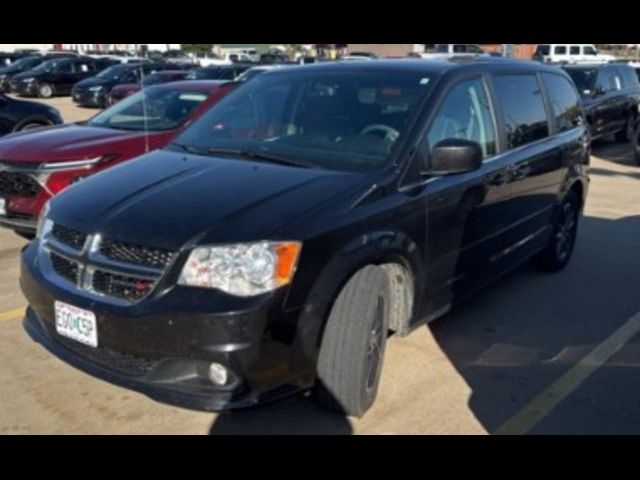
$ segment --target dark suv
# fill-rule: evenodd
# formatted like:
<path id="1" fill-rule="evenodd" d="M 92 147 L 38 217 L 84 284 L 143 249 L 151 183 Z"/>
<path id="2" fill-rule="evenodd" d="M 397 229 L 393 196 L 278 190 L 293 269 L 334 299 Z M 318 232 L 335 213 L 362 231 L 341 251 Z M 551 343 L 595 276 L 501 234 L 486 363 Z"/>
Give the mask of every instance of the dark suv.
<path id="1" fill-rule="evenodd" d="M 640 104 L 640 84 L 636 72 L 629 64 L 613 64 L 572 65 L 563 67 L 571 77 L 576 85 L 581 95 L 587 119 L 593 139 L 597 139 L 613 133 L 617 142 L 631 142 L 635 155 L 636 161 L 640 163 L 640 155 L 638 115 Z"/>
<path id="2" fill-rule="evenodd" d="M 402 336 L 445 313 L 456 303 L 533 256 L 541 267 L 552 272 L 564 268 L 571 258 L 588 187 L 589 138 L 578 95 L 566 72 L 551 66 L 490 58 L 464 61 L 381 60 L 376 62 L 331 63 L 269 71 L 236 89 L 196 121 L 168 147 L 80 182 L 52 199 L 41 219 L 37 237 L 23 252 L 21 285 L 29 305 L 24 325 L 31 336 L 62 359 L 94 375 L 170 403 L 211 410 L 245 407 L 298 391 L 313 390 L 319 402 L 351 415 L 363 415 L 375 401 L 388 332 Z"/>
<path id="3" fill-rule="evenodd" d="M 94 76 L 81 81 L 75 84 L 72 89 L 71 94 L 73 102 L 82 106 L 105 108 L 107 105 L 107 100 L 113 88 L 118 85 L 125 84 L 139 83 L 143 77 L 164 69 L 166 65 L 155 63 L 135 63 L 131 64 L 120 64 L 112 66 L 102 71 Z"/>
<path id="4" fill-rule="evenodd" d="M 89 57 L 77 57 L 53 58 L 40 64 L 32 69 L 14 76 L 10 82 L 11 92 L 25 96 L 38 96 L 42 98 L 49 98 L 55 95 L 69 95 L 72 88 L 76 83 L 97 73 L 109 64 Z"/>

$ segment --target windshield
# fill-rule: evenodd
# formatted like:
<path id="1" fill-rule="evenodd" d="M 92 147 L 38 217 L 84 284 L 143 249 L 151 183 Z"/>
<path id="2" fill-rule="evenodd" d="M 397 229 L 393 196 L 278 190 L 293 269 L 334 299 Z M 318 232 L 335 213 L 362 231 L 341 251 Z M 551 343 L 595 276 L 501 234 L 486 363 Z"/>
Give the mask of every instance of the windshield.
<path id="1" fill-rule="evenodd" d="M 62 64 L 69 61 L 66 59 L 52 59 L 54 60 L 49 60 L 42 63 L 33 69 L 32 72 L 37 73 L 51 72 Z"/>
<path id="2" fill-rule="evenodd" d="M 91 126 L 112 128 L 123 130 L 140 131 L 145 130 L 157 131 L 173 129 L 181 125 L 190 113 L 200 104 L 208 98 L 208 94 L 203 92 L 178 91 L 167 89 L 155 89 L 151 88 L 137 93 L 116 104 L 98 115 L 87 123 Z"/>
<path id="3" fill-rule="evenodd" d="M 25 71 L 34 67 L 43 61 L 40 57 L 25 57 L 14 62 L 8 67 L 3 70 L 7 73 L 22 71 Z"/>
<path id="4" fill-rule="evenodd" d="M 222 69 L 216 68 L 198 68 L 193 70 L 188 74 L 187 79 L 194 80 L 218 79 L 221 73 Z"/>
<path id="5" fill-rule="evenodd" d="M 107 80 L 112 80 L 116 81 L 120 79 L 125 73 L 132 71 L 131 67 L 127 66 L 120 65 L 116 65 L 108 68 L 97 74 L 96 78 Z"/>
<path id="6" fill-rule="evenodd" d="M 180 146 L 202 154 L 213 154 L 233 151 L 264 157 L 268 155 L 307 166 L 342 171 L 361 172 L 381 169 L 388 164 L 396 147 L 406 133 L 419 104 L 431 85 L 430 77 L 420 72 L 390 71 L 353 71 L 309 72 L 301 69 L 297 72 L 271 72 L 246 83 L 230 94 L 187 129 L 176 141 Z"/>
<path id="7" fill-rule="evenodd" d="M 583 95 L 589 95 L 593 93 L 597 76 L 597 69 L 577 69 L 573 68 L 566 70 L 574 82 L 579 92 Z"/>

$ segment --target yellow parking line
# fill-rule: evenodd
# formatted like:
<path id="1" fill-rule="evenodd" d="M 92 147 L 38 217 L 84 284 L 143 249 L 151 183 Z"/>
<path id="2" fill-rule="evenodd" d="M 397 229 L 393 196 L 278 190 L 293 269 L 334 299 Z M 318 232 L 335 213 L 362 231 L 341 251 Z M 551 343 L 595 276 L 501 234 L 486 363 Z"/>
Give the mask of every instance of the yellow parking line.
<path id="1" fill-rule="evenodd" d="M 2 321 L 9 320 L 18 319 L 23 317 L 25 312 L 25 307 L 24 307 L 13 310 L 1 313 L 0 314 L 0 322 Z"/>
<path id="2" fill-rule="evenodd" d="M 627 343 L 640 332 L 640 311 L 614 333 L 581 360 L 576 365 L 553 384 L 538 395 L 533 400 L 497 429 L 494 433 L 498 435 L 521 435 L 527 433 L 544 418 L 563 400 L 573 392 L 597 370 L 619 351 Z"/>

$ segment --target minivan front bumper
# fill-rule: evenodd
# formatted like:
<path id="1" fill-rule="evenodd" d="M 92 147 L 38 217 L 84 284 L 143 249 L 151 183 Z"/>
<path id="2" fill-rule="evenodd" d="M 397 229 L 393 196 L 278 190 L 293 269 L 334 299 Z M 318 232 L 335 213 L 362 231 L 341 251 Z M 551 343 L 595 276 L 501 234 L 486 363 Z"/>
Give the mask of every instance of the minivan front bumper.
<path id="1" fill-rule="evenodd" d="M 217 292 L 203 292 L 199 289 L 179 288 L 128 307 L 101 302 L 75 292 L 68 285 L 58 284 L 43 276 L 39 269 L 36 240 L 23 253 L 20 285 L 30 305 L 23 325 L 30 336 L 62 360 L 89 374 L 118 385 L 138 391 L 158 401 L 198 410 L 217 411 L 249 407 L 298 392 L 311 386 L 314 378 L 312 363 L 296 346 L 295 329 L 299 312 L 282 310 L 284 292 L 277 292 L 268 298 L 248 300 L 245 310 L 225 311 L 225 303 Z M 61 301 L 93 312 L 97 316 L 98 348 L 92 348 L 61 336 L 55 330 L 54 301 Z M 228 373 L 228 382 L 223 386 L 215 385 L 208 377 L 209 368 L 212 363 L 224 366 Z"/>

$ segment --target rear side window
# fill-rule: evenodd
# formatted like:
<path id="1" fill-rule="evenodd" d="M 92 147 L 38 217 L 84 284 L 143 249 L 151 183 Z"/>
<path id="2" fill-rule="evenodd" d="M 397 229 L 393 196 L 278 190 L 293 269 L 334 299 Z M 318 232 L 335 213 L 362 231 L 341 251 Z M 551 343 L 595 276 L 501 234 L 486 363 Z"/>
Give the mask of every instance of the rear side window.
<path id="1" fill-rule="evenodd" d="M 64 62 L 66 63 L 59 64 L 53 69 L 57 71 L 57 72 L 62 73 L 72 73 L 75 71 L 73 67 L 74 67 L 73 63 L 71 62 Z"/>
<path id="2" fill-rule="evenodd" d="M 515 75 L 501 75 L 494 77 L 494 82 L 497 100 L 504 120 L 508 147 L 512 149 L 548 137 L 549 133 L 548 121 L 541 89 L 536 76 L 532 74 L 519 74 Z"/>
<path id="3" fill-rule="evenodd" d="M 604 93 L 618 91 L 622 89 L 622 80 L 620 75 L 615 69 L 611 68 L 604 68 L 599 72 L 596 87 L 597 90 Z"/>
<path id="4" fill-rule="evenodd" d="M 618 67 L 618 71 L 621 73 L 625 88 L 638 88 L 638 78 L 636 72 L 633 68 L 625 66 Z"/>
<path id="5" fill-rule="evenodd" d="M 580 55 L 580 46 L 571 46 L 570 49 L 570 54 L 573 55 Z"/>
<path id="6" fill-rule="evenodd" d="M 567 47 L 565 46 L 556 46 L 554 49 L 554 54 L 557 55 L 566 55 L 567 53 Z"/>
<path id="7" fill-rule="evenodd" d="M 581 117 L 580 100 L 574 88 L 567 79 L 559 75 L 543 73 L 543 77 L 549 96 L 552 112 L 558 132 L 563 132 L 571 129 L 580 124 Z"/>
<path id="8" fill-rule="evenodd" d="M 491 106 L 484 83 L 480 77 L 472 80 L 462 82 L 457 85 L 448 93 L 437 114 L 427 136 L 430 148 L 445 139 L 458 138 L 470 140 L 479 143 L 483 151 L 484 158 L 488 158 L 496 154 L 496 137 Z"/>

